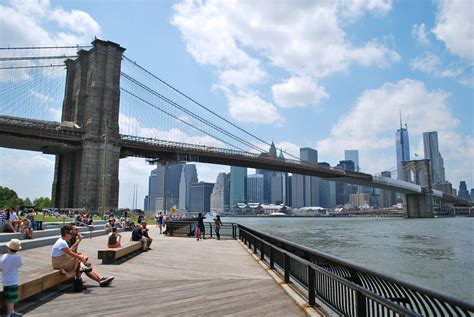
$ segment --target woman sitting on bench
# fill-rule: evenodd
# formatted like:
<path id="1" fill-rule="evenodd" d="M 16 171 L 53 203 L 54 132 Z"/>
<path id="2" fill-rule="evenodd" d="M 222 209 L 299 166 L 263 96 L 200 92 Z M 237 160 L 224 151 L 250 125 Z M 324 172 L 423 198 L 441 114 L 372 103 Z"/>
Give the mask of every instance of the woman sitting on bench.
<path id="1" fill-rule="evenodd" d="M 111 232 L 108 237 L 108 242 L 107 247 L 110 248 L 117 248 L 121 246 L 121 236 L 118 232 L 117 234 L 117 228 L 115 227 L 113 227 Z"/>
<path id="2" fill-rule="evenodd" d="M 52 247 L 52 265 L 54 269 L 58 269 L 69 277 L 75 276 L 76 280 L 81 280 L 81 274 L 86 273 L 92 279 L 98 282 L 101 287 L 108 286 L 114 278 L 113 276 L 109 277 L 104 277 L 100 275 L 91 268 L 90 263 L 87 262 L 87 257 L 82 253 L 74 253 L 68 246 L 67 240 L 70 240 L 74 232 L 71 225 L 66 225 L 61 228 L 61 236 Z"/>

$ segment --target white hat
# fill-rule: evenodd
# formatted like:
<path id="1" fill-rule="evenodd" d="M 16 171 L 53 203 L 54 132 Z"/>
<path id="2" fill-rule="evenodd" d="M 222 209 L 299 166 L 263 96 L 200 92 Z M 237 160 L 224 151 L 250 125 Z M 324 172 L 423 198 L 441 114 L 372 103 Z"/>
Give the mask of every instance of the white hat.
<path id="1" fill-rule="evenodd" d="M 19 251 L 21 248 L 21 241 L 18 239 L 12 239 L 8 242 L 7 247 L 12 250 Z"/>

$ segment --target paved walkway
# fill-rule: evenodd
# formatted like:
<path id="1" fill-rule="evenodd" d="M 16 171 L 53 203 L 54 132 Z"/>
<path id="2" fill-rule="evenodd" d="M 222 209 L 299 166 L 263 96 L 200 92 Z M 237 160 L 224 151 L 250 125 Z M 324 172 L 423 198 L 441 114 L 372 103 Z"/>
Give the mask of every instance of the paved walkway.
<path id="1" fill-rule="evenodd" d="M 74 293 L 71 287 L 64 291 L 64 286 L 57 287 L 34 298 L 18 306 L 18 310 L 29 316 L 177 316 L 305 316 L 298 306 L 237 241 L 208 239 L 199 241 L 189 238 L 170 237 L 159 235 L 154 227 L 150 227 L 151 236 L 156 238 L 149 252 L 140 254 L 118 265 L 102 265 L 97 258 L 97 250 L 106 244 L 106 236 L 83 240 L 80 250 L 86 253 L 99 273 L 116 277 L 111 287 L 101 288 L 93 281 L 84 276 L 85 283 L 88 288 L 84 293 Z M 22 271 L 27 272 L 50 265 L 50 247 L 41 247 L 35 249 L 22 251 L 24 266 Z M 122 234 L 124 241 L 129 240 L 130 232 Z"/>

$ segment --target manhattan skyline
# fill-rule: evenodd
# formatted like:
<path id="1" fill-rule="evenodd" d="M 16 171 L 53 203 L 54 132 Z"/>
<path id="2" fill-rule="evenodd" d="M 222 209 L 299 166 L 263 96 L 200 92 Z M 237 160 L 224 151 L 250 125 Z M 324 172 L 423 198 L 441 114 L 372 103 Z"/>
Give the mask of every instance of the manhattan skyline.
<path id="1" fill-rule="evenodd" d="M 345 157 L 345 150 L 358 150 L 360 171 L 374 174 L 396 167 L 394 134 L 399 126 L 399 113 L 401 109 L 410 134 L 410 153 L 423 156 L 423 132 L 438 131 L 439 151 L 443 155 L 446 178 L 456 188 L 460 181 L 466 181 L 469 189 L 474 187 L 473 75 L 474 47 L 473 3 L 469 1 L 382 1 L 332 3 L 328 2 L 298 3 L 286 1 L 270 6 L 263 1 L 255 3 L 243 1 L 235 5 L 225 2 L 159 2 L 143 1 L 136 3 L 113 1 L 95 3 L 72 1 L 4 1 L 0 6 L 1 46 L 88 44 L 96 37 L 116 42 L 127 49 L 126 54 L 151 71 L 240 126 L 294 155 L 299 155 L 299 148 L 310 147 L 318 151 L 319 161 L 327 162 L 334 166 Z M 55 156 L 1 148 L 0 153 L 0 185 L 13 189 L 22 197 L 50 196 Z M 139 159 L 127 158 L 120 162 L 120 207 L 132 206 L 133 184 L 139 184 L 138 197 L 144 197 L 148 189 L 148 176 L 154 167 Z M 229 172 L 230 167 L 197 164 L 198 179 L 214 183 L 219 172 Z M 123 24 L 123 16 L 135 16 L 133 25 Z"/>

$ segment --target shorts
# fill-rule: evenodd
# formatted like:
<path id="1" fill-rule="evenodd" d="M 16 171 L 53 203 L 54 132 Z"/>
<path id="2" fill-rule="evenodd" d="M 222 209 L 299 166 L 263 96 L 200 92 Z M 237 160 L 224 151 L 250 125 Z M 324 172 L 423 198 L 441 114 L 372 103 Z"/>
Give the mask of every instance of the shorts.
<path id="1" fill-rule="evenodd" d="M 3 296 L 6 302 L 15 303 L 19 302 L 18 301 L 18 285 L 9 285 L 3 287 Z"/>

